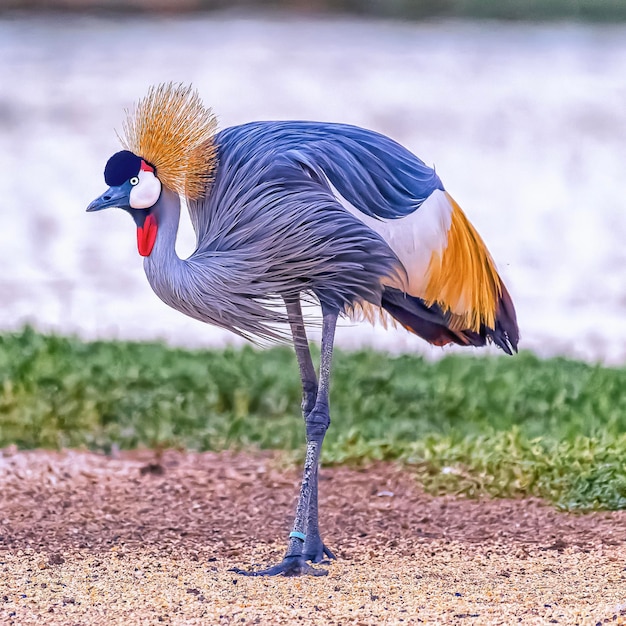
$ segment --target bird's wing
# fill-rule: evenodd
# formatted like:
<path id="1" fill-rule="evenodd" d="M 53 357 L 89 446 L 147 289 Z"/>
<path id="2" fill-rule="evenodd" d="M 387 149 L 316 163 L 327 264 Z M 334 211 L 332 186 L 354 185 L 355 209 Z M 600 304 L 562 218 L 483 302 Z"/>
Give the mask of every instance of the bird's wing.
<path id="1" fill-rule="evenodd" d="M 325 191 L 377 236 L 382 239 L 401 262 L 405 272 L 385 273 L 386 284 L 441 308 L 449 318 L 452 329 L 479 331 L 482 326 L 495 328 L 502 292 L 502 284 L 486 246 L 461 209 L 445 190 L 436 172 L 398 143 L 378 133 L 348 125 L 307 122 L 257 122 L 225 129 L 217 135 L 218 165 L 214 186 L 207 202 L 190 206 L 200 248 L 209 241 L 213 247 L 225 231 L 233 227 L 233 219 L 244 228 L 251 209 L 267 211 L 257 203 L 248 204 L 245 217 L 235 217 L 231 209 L 237 204 L 244 208 L 243 196 L 253 197 L 257 189 L 288 172 L 283 182 L 278 181 L 279 193 L 296 185 L 300 190 L 306 179 L 312 186 L 300 197 L 305 198 L 314 188 Z M 273 205 L 275 213 L 265 217 L 277 220 L 286 205 L 278 201 Z M 224 203 L 236 190 L 239 200 Z M 228 219 L 216 220 L 226 209 L 229 213 Z"/>
<path id="2" fill-rule="evenodd" d="M 315 175 L 326 179 L 338 195 L 366 215 L 375 219 L 397 219 L 414 213 L 434 191 L 444 187 L 435 171 L 401 145 L 389 138 L 376 132 L 344 124 L 302 124 L 301 140 L 295 145 L 291 146 L 285 155 Z"/>
<path id="3" fill-rule="evenodd" d="M 436 304 L 449 314 L 451 329 L 479 331 L 482 325 L 494 329 L 503 288 L 494 263 L 483 241 L 460 207 L 445 190 L 436 172 L 407 150 L 392 140 L 377 133 L 345 125 L 326 125 L 324 134 L 289 150 L 285 156 L 298 163 L 322 184 L 326 184 L 343 207 L 381 236 L 401 261 L 406 271 L 406 280 L 400 274 L 387 280 L 390 286 L 421 299 L 428 305 Z"/>

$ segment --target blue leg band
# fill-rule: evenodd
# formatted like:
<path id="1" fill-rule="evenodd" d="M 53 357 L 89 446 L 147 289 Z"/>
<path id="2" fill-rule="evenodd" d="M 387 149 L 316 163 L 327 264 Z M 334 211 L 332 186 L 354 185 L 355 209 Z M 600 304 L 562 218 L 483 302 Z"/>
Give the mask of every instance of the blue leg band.
<path id="1" fill-rule="evenodd" d="M 292 531 L 291 533 L 290 531 L 289 537 L 291 538 L 293 537 L 301 539 L 304 542 L 306 538 L 306 535 L 303 533 L 296 531 Z"/>

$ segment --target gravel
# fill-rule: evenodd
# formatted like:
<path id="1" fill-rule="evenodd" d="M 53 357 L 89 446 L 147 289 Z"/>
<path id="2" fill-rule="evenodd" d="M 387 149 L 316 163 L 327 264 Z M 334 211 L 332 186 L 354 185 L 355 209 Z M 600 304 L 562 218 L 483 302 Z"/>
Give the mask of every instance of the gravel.
<path id="1" fill-rule="evenodd" d="M 505 623 L 566 624 L 626 623 L 626 511 L 577 515 L 560 513 L 536 500 L 471 500 L 424 495 L 408 470 L 388 463 L 362 468 L 323 468 L 321 476 L 321 522 L 325 541 L 339 556 L 324 578 L 245 578 L 228 571 L 231 567 L 258 568 L 280 560 L 298 488 L 298 472 L 275 454 L 192 453 L 143 451 L 107 457 L 85 452 L 5 451 L 0 460 L 0 622 L 4 624 L 290 624 L 294 623 L 329 624 Z"/>

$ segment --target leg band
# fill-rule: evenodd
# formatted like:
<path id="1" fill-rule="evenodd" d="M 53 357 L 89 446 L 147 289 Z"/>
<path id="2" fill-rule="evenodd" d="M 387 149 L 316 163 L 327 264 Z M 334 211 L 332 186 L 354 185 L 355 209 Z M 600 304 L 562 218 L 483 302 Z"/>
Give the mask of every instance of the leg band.
<path id="1" fill-rule="evenodd" d="M 303 541 L 303 543 L 306 539 L 306 535 L 303 533 L 296 531 L 292 531 L 291 533 L 290 531 L 289 537 L 292 538 L 294 537 L 299 539 Z"/>

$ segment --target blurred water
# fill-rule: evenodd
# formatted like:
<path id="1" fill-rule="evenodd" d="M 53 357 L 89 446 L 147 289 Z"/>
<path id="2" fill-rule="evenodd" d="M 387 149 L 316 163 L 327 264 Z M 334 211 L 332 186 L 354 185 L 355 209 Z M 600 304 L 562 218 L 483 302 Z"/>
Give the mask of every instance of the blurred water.
<path id="1" fill-rule="evenodd" d="M 12 17 L 0 20 L 0 195 L 2 222 L 0 233 L 0 328 L 16 328 L 28 321 L 40 328 L 90 337 L 166 338 L 171 343 L 199 346 L 233 341 L 230 335 L 184 317 L 163 305 L 148 287 L 136 249 L 133 222 L 119 210 L 87 216 L 84 207 L 105 189 L 101 171 L 107 158 L 119 148 L 113 128 L 120 127 L 123 112 L 154 83 L 172 80 L 194 83 L 219 116 L 221 127 L 254 119 L 297 118 L 348 122 L 369 127 L 396 138 L 437 169 L 447 188 L 465 209 L 490 247 L 516 302 L 524 346 L 544 355 L 565 354 L 614 363 L 626 361 L 626 111 L 626 29 L 622 27 L 552 24 L 548 26 L 442 22 L 421 24 L 227 15 L 205 17 L 132 19 Z M 340 346 L 374 345 L 385 349 L 442 353 L 403 332 L 390 332 L 361 325 L 340 330 Z M 184 222 L 178 253 L 189 254 L 194 243 L 189 224 Z"/>

